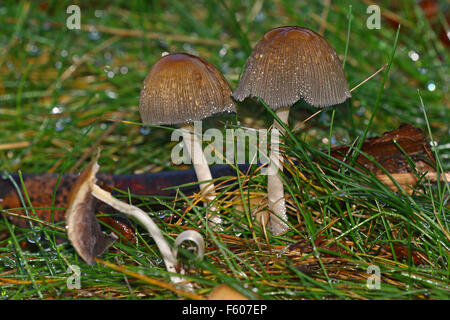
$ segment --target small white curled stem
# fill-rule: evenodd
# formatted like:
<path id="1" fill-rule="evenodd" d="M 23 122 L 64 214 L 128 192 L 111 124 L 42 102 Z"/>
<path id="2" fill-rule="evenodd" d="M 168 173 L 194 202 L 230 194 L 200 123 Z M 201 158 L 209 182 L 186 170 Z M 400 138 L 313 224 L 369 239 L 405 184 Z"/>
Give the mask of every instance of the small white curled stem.
<path id="1" fill-rule="evenodd" d="M 177 260 L 171 248 L 158 227 L 148 215 L 148 214 L 136 206 L 130 205 L 113 197 L 110 192 L 104 190 L 95 184 L 93 184 L 91 192 L 93 196 L 101 201 L 106 203 L 116 210 L 133 217 L 145 226 L 145 227 L 153 238 L 163 257 L 167 270 L 172 273 L 177 273 Z M 171 281 L 174 283 L 179 283 L 184 281 L 183 277 L 171 276 Z M 184 270 L 182 268 L 179 273 L 184 274 Z"/>

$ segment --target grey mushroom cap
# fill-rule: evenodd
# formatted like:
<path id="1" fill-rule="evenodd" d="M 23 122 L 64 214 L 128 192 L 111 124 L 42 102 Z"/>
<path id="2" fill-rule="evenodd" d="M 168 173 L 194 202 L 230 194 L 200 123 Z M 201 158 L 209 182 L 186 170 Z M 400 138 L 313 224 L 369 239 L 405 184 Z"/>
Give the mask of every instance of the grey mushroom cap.
<path id="1" fill-rule="evenodd" d="M 142 120 L 145 124 L 158 125 L 166 125 L 190 123 L 201 120 L 217 114 L 236 112 L 236 106 L 231 96 L 232 90 L 225 78 L 213 65 L 198 57 L 184 53 L 173 53 L 165 56 L 158 60 L 152 67 L 145 79 L 141 89 L 139 109 Z"/>
<path id="2" fill-rule="evenodd" d="M 248 97 L 260 97 L 274 110 L 291 106 L 301 99 L 316 107 L 326 107 L 342 103 L 351 96 L 340 59 L 331 45 L 321 36 L 309 29 L 296 26 L 288 26 L 273 29 L 266 33 L 263 38 L 256 45 L 247 61 L 239 84 L 232 96 L 238 101 L 242 101 Z"/>

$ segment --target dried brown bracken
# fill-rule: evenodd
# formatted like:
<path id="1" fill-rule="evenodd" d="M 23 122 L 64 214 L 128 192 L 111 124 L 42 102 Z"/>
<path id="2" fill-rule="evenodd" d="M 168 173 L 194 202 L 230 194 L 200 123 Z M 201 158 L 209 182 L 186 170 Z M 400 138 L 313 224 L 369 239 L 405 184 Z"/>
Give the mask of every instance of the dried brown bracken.
<path id="1" fill-rule="evenodd" d="M 274 110 L 291 106 L 301 99 L 316 107 L 325 107 L 342 103 L 351 96 L 342 66 L 342 64 L 333 48 L 325 39 L 313 31 L 306 28 L 295 26 L 287 26 L 273 29 L 267 32 L 254 48 L 247 62 L 242 76 L 239 85 L 233 95 L 236 100 L 241 101 L 248 97 L 260 97 Z"/>
<path id="2" fill-rule="evenodd" d="M 231 88 L 223 76 L 213 65 L 202 59 L 186 53 L 176 53 L 164 56 L 153 65 L 142 86 L 140 98 L 139 108 L 142 119 L 145 124 L 158 125 L 166 125 L 188 123 L 199 121 L 216 114 L 228 112 L 236 112 L 235 104 L 231 98 Z"/>

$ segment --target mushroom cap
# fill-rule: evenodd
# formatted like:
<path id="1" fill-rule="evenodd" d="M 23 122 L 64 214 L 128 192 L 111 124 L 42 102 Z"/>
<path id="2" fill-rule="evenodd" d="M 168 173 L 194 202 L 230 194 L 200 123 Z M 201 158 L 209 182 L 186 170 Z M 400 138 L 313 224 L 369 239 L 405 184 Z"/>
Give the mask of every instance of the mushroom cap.
<path id="1" fill-rule="evenodd" d="M 227 112 L 236 112 L 235 104 L 231 97 L 232 90 L 224 77 L 213 65 L 202 59 L 186 53 L 175 53 L 164 56 L 155 63 L 144 80 L 140 96 L 139 111 L 144 124 L 159 125 L 166 125 L 188 123 L 199 121 L 216 114 Z"/>
<path id="2" fill-rule="evenodd" d="M 249 300 L 249 298 L 248 298 L 242 294 L 226 284 L 221 284 L 217 286 L 211 291 L 211 292 L 208 297 L 208 300 Z"/>
<path id="3" fill-rule="evenodd" d="M 96 180 L 96 174 L 99 167 L 95 159 L 90 165 L 83 170 L 76 182 L 74 188 L 71 193 L 68 208 L 66 212 L 66 221 L 68 237 L 72 245 L 87 264 L 94 264 L 95 258 L 103 253 L 116 239 L 112 236 L 103 233 L 95 215 L 95 206 L 96 200 L 91 193 L 92 187 Z"/>
<path id="4" fill-rule="evenodd" d="M 248 97 L 260 97 L 274 110 L 291 106 L 301 99 L 316 107 L 325 107 L 342 103 L 351 96 L 341 62 L 332 46 L 322 37 L 313 31 L 306 28 L 295 26 L 277 27 L 267 32 L 254 48 L 247 62 L 239 84 L 233 95 L 236 100 L 241 101 Z"/>

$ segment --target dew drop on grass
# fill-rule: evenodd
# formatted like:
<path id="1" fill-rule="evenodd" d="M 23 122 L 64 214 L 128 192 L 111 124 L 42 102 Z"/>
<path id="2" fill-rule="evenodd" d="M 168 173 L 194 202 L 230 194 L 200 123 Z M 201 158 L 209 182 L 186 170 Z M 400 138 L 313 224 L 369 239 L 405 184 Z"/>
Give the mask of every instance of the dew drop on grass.
<path id="1" fill-rule="evenodd" d="M 128 67 L 126 66 L 121 66 L 119 70 L 122 75 L 123 73 L 123 75 L 128 73 Z"/>
<path id="2" fill-rule="evenodd" d="M 118 96 L 118 94 L 114 91 L 110 90 L 106 90 L 105 93 L 106 94 L 108 98 L 112 99 L 116 99 Z"/>
<path id="3" fill-rule="evenodd" d="M 425 68 L 418 68 L 418 70 L 417 68 L 418 72 L 422 74 L 425 74 L 429 71 Z"/>
<path id="4" fill-rule="evenodd" d="M 143 127 L 143 125 L 140 129 L 140 133 L 143 135 L 147 135 L 151 132 L 151 128 L 149 127 Z"/>
<path id="5" fill-rule="evenodd" d="M 33 244 L 39 242 L 40 242 L 41 238 L 41 235 L 39 231 L 33 231 L 31 235 L 32 236 L 27 236 L 27 240 L 28 242 Z"/>
<path id="6" fill-rule="evenodd" d="M 15 158 L 13 159 L 9 162 L 13 165 L 18 165 L 21 161 L 21 159 L 19 158 Z"/>
<path id="7" fill-rule="evenodd" d="M 260 12 L 256 15 L 255 20 L 255 22 L 261 22 L 265 20 L 266 18 L 266 14 L 264 12 Z"/>
<path id="8" fill-rule="evenodd" d="M 419 54 L 416 52 L 412 50 L 408 52 L 408 55 L 411 60 L 415 62 L 419 60 L 420 58 Z"/>
<path id="9" fill-rule="evenodd" d="M 111 52 L 110 51 L 106 51 L 104 54 L 104 56 L 105 60 L 109 61 L 112 60 L 113 56 Z"/>
<path id="10" fill-rule="evenodd" d="M 6 65 L 9 71 L 10 69 L 10 71 L 14 70 L 15 66 L 14 65 L 11 61 L 8 61 L 6 64 Z"/>
<path id="11" fill-rule="evenodd" d="M 226 46 L 223 46 L 219 51 L 219 55 L 222 59 L 227 53 L 227 49 L 228 50 Z"/>
<path id="12" fill-rule="evenodd" d="M 58 119 L 55 124 L 55 129 L 58 133 L 59 132 L 63 131 L 65 127 L 63 121 L 62 123 L 61 119 Z"/>
<path id="13" fill-rule="evenodd" d="M 0 259 L 0 260 L 6 268 L 7 267 L 13 269 L 16 267 L 16 264 L 14 260 L 8 257 L 7 257 Z"/>
<path id="14" fill-rule="evenodd" d="M 51 113 L 54 114 L 61 114 L 63 112 L 63 108 L 60 106 L 56 106 L 52 108 Z"/>
<path id="15" fill-rule="evenodd" d="M 427 87 L 428 91 L 432 92 L 436 90 L 436 85 L 433 81 L 429 81 L 427 84 Z"/>
<path id="16" fill-rule="evenodd" d="M 115 74 L 115 73 L 112 68 L 111 66 L 107 65 L 106 65 L 103 70 L 108 78 L 110 79 L 114 78 Z"/>
<path id="17" fill-rule="evenodd" d="M 423 125 L 424 124 L 424 120 L 422 118 L 418 117 L 415 119 L 415 123 L 418 124 Z"/>
<path id="18" fill-rule="evenodd" d="M 229 71 L 230 67 L 228 62 L 225 62 L 221 64 L 220 68 L 222 72 L 223 73 L 227 73 Z"/>
<path id="19" fill-rule="evenodd" d="M 39 55 L 40 51 L 40 49 L 36 44 L 32 43 L 26 46 L 28 47 L 26 48 L 29 55 L 34 56 L 35 56 Z"/>
<path id="20" fill-rule="evenodd" d="M 50 30 L 51 28 L 51 23 L 49 22 L 44 22 L 42 25 L 42 29 L 46 31 Z"/>
<path id="21" fill-rule="evenodd" d="M 157 214 L 160 219 L 164 219 L 166 217 L 166 213 L 162 211 L 158 211 L 160 212 L 157 212 Z"/>
<path id="22" fill-rule="evenodd" d="M 88 36 L 90 40 L 96 41 L 100 39 L 101 37 L 100 33 L 99 32 L 95 30 L 96 31 L 91 31 Z"/>
<path id="23" fill-rule="evenodd" d="M 66 124 L 71 122 L 71 117 L 67 117 L 65 118 L 61 118 L 56 121 L 55 126 L 55 130 L 58 132 L 60 132 L 64 130 Z"/>
<path id="24" fill-rule="evenodd" d="M 184 43 L 183 46 L 183 50 L 188 53 L 195 56 L 198 56 L 199 54 L 192 46 L 190 43 Z"/>
<path id="25" fill-rule="evenodd" d="M 365 114 L 366 110 L 366 108 L 362 107 L 358 108 L 357 107 L 356 114 L 358 116 L 363 116 Z"/>

